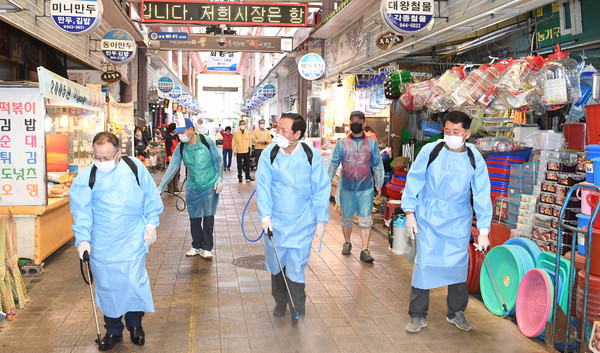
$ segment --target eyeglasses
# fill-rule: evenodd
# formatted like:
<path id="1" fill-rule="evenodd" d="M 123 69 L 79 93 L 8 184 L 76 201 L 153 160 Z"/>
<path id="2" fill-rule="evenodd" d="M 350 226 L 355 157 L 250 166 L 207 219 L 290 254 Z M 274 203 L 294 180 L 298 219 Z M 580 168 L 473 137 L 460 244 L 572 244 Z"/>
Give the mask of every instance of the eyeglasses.
<path id="1" fill-rule="evenodd" d="M 118 149 L 117 152 L 111 157 L 107 157 L 95 156 L 93 157 L 95 161 L 100 162 L 105 162 L 109 161 L 114 160 L 118 152 Z"/>

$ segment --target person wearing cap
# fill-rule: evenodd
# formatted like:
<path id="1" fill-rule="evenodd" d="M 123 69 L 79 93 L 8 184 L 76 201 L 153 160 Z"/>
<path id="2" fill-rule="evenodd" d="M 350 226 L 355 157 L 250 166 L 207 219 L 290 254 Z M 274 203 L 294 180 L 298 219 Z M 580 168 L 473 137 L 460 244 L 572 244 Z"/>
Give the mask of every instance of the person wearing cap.
<path id="1" fill-rule="evenodd" d="M 219 195 L 223 187 L 223 159 L 214 141 L 208 137 L 195 132 L 194 123 L 189 119 L 178 118 L 175 131 L 178 135 L 180 140 L 179 147 L 175 148 L 170 164 L 158 187 L 159 192 L 163 192 L 166 186 L 171 180 L 179 169 L 182 159 L 187 171 L 186 201 L 191 224 L 192 246 L 190 250 L 186 252 L 186 256 L 194 256 L 199 255 L 207 260 L 212 260 L 214 217 L 219 200 Z"/>
<path id="2" fill-rule="evenodd" d="M 271 142 L 272 138 L 270 131 L 265 129 L 265 120 L 260 118 L 259 123 L 259 128 L 254 130 L 252 134 L 252 141 L 255 147 L 255 161 L 257 165 L 262 152 Z"/>
<path id="3" fill-rule="evenodd" d="M 233 137 L 232 144 L 233 154 L 237 157 L 238 179 L 240 183 L 243 181 L 242 176 L 242 172 L 244 172 L 247 181 L 255 181 L 250 175 L 250 160 L 251 138 L 251 134 L 246 129 L 246 123 L 244 120 L 240 120 L 239 125 L 239 129 L 234 132 Z"/>
<path id="4" fill-rule="evenodd" d="M 474 209 L 477 217 L 477 227 L 480 232 L 476 246 L 479 251 L 485 251 L 489 244 L 489 232 L 493 210 L 490 195 L 490 181 L 485 160 L 473 145 L 465 143 L 471 134 L 470 126 L 471 120 L 467 114 L 457 111 L 452 111 L 443 118 L 444 132 L 444 139 L 424 146 L 412 166 L 407 176 L 401 206 L 407 216 L 405 228 L 409 237 L 416 240 L 417 251 L 413 270 L 409 309 L 410 321 L 405 327 L 406 332 L 416 333 L 426 326 L 429 303 L 429 290 L 448 285 L 446 321 L 465 331 L 470 331 L 472 327 L 465 317 L 464 312 L 467 307 L 469 298 L 467 281 L 469 256 L 468 248 L 470 244 L 473 214 Z"/>
<path id="5" fill-rule="evenodd" d="M 342 175 L 338 183 L 340 206 L 342 215 L 341 224 L 345 241 L 342 251 L 342 255 L 350 255 L 352 247 L 351 238 L 354 214 L 358 216 L 362 245 L 360 260 L 369 263 L 374 261 L 368 248 L 371 232 L 372 222 L 372 213 L 374 197 L 374 185 L 377 189 L 379 198 L 383 186 L 384 172 L 383 164 L 377 142 L 365 134 L 364 129 L 366 125 L 365 115 L 360 111 L 353 111 L 350 116 L 350 134 L 337 142 L 336 146 L 330 156 L 328 170 L 330 179 L 332 182 L 341 163 L 342 167 Z M 375 179 L 375 185 L 373 181 L 373 172 Z"/>
<path id="6" fill-rule="evenodd" d="M 92 139 L 93 151 L 93 165 L 80 172 L 73 182 L 69 192 L 70 209 L 74 220 L 72 227 L 79 256 L 83 261 L 86 251 L 90 258 L 90 263 L 95 282 L 95 301 L 104 316 L 106 334 L 98 344 L 100 352 L 110 350 L 123 339 L 123 315 L 132 342 L 136 345 L 145 345 L 145 334 L 141 323 L 145 312 L 154 312 L 150 280 L 146 268 L 146 255 L 150 247 L 156 240 L 159 217 L 163 210 L 163 204 L 157 192 L 155 182 L 146 167 L 136 158 L 122 157 L 118 136 L 108 132 L 100 132 Z"/>

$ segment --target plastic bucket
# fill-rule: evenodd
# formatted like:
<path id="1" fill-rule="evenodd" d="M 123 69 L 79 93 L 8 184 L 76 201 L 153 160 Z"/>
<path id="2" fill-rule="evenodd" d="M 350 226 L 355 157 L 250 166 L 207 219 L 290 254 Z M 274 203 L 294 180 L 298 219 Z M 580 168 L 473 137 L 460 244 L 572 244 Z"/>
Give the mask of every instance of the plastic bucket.
<path id="1" fill-rule="evenodd" d="M 600 145 L 594 144 L 596 145 L 587 145 L 586 148 L 586 181 L 592 183 L 594 183 L 593 164 L 592 160 L 595 158 L 600 158 Z"/>
<path id="2" fill-rule="evenodd" d="M 572 150 L 583 151 L 585 146 L 586 124 L 584 123 L 563 123 L 563 129 L 565 140 L 567 143 L 567 149 Z"/>
<path id="3" fill-rule="evenodd" d="M 588 202 L 587 199 L 587 195 L 594 191 L 593 190 L 586 188 L 579 188 L 576 190 L 576 194 L 577 198 L 581 200 L 581 212 L 586 215 L 591 216 L 591 212 L 592 212 L 591 206 Z"/>
<path id="4" fill-rule="evenodd" d="M 489 311 L 499 316 L 504 315 L 503 311 L 502 302 L 498 294 L 499 290 L 510 314 L 515 312 L 516 299 L 518 290 L 521 280 L 525 274 L 524 270 L 533 267 L 533 261 L 529 255 L 518 246 L 506 245 L 501 245 L 491 249 L 486 256 L 487 260 L 482 266 L 480 277 L 480 285 L 481 293 L 484 303 Z M 490 273 L 492 273 L 498 286 L 498 291 Z"/>
<path id="5" fill-rule="evenodd" d="M 586 201 L 585 203 L 589 204 L 590 212 L 590 216 L 593 211 L 598 203 L 600 199 L 600 193 L 593 191 L 587 194 L 585 199 Z M 600 217 L 596 217 L 595 222 L 594 220 L 593 228 L 598 229 L 600 229 Z M 584 203 L 583 201 L 582 204 Z"/>
<path id="6" fill-rule="evenodd" d="M 600 104 L 589 104 L 585 106 L 586 112 L 587 136 L 586 140 L 588 145 L 596 144 L 600 143 Z"/>
<path id="7" fill-rule="evenodd" d="M 551 314 L 553 305 L 554 287 L 547 272 L 540 269 L 534 269 L 526 273 L 522 280 L 518 290 L 516 305 L 516 311 L 517 323 L 520 331 L 527 337 L 536 337 L 545 332 L 546 323 L 551 319 Z"/>
<path id="8" fill-rule="evenodd" d="M 577 252 L 583 256 L 585 256 L 585 235 L 578 232 L 577 237 Z M 588 215 L 581 213 L 576 215 L 578 219 L 578 228 L 583 228 L 589 225 L 591 217 Z"/>

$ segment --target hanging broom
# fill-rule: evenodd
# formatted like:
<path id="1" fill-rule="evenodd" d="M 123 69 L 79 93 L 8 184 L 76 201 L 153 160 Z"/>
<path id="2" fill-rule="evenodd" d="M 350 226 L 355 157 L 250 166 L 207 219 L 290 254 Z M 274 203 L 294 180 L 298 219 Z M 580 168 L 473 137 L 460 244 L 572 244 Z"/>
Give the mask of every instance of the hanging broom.
<path id="1" fill-rule="evenodd" d="M 12 289 L 16 300 L 18 301 L 18 309 L 24 309 L 26 304 L 30 299 L 18 265 L 17 242 L 17 236 L 15 219 L 10 211 L 7 217 L 6 215 L 6 264 L 11 280 Z"/>

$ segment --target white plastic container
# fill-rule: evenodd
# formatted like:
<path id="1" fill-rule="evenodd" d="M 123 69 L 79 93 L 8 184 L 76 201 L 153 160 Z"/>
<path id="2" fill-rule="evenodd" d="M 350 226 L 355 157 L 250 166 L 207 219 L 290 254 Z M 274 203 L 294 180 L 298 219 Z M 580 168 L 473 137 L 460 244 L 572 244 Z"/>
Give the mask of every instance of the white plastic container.
<path id="1" fill-rule="evenodd" d="M 533 81 L 534 75 L 533 73 L 540 70 L 544 63 L 544 59 L 540 55 L 533 57 L 528 57 L 524 59 L 520 59 L 514 60 L 512 64 L 506 68 L 497 85 L 498 89 L 503 92 L 508 94 L 517 95 L 523 91 L 523 84 Z"/>
<path id="2" fill-rule="evenodd" d="M 470 89 L 466 96 L 466 99 L 473 104 L 477 103 L 478 100 L 489 90 L 491 86 L 496 84 L 505 68 L 512 62 L 507 60 L 501 60 L 498 64 L 494 65 L 489 65 L 488 63 L 488 68 L 484 71 L 479 79 Z"/>
<path id="3" fill-rule="evenodd" d="M 564 148 L 564 135 L 555 132 L 551 130 L 546 130 L 544 131 L 540 131 L 533 133 L 533 145 L 536 149 L 547 150 L 556 150 Z"/>
<path id="4" fill-rule="evenodd" d="M 452 68 L 446 71 L 439 79 L 434 87 L 434 91 L 439 95 L 448 94 L 452 92 L 465 77 L 464 66 L 460 65 L 462 66 Z"/>
<path id="5" fill-rule="evenodd" d="M 541 72 L 543 83 L 543 104 L 547 106 L 568 104 L 577 102 L 581 99 L 580 79 L 578 69 L 578 63 L 574 60 L 569 58 L 569 54 L 561 51 L 557 43 L 557 51 L 553 54 L 549 56 L 549 60 L 543 65 Z"/>
<path id="6" fill-rule="evenodd" d="M 472 88 L 481 78 L 484 74 L 487 68 L 487 65 L 483 65 L 478 68 L 472 71 L 457 87 L 454 91 L 450 93 L 450 97 L 455 104 L 459 106 L 466 102 L 467 102 L 467 97 Z M 471 104 L 475 104 L 472 101 Z"/>

